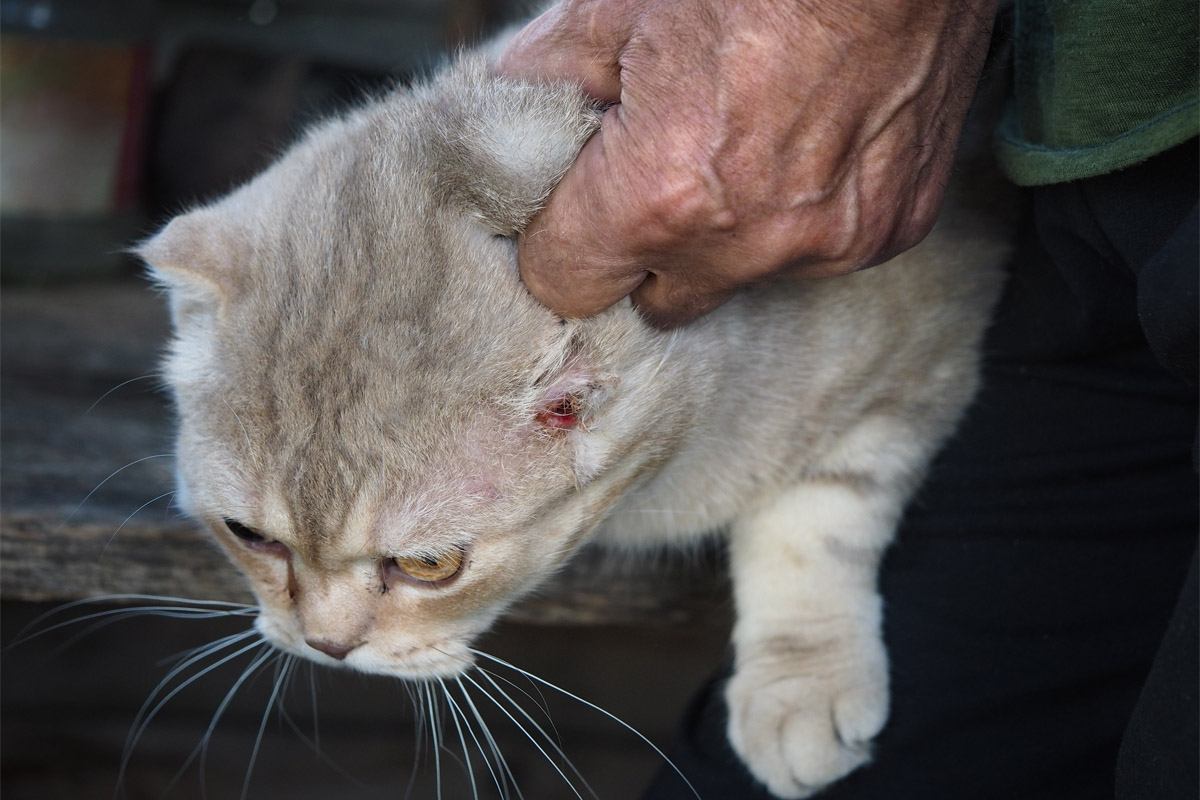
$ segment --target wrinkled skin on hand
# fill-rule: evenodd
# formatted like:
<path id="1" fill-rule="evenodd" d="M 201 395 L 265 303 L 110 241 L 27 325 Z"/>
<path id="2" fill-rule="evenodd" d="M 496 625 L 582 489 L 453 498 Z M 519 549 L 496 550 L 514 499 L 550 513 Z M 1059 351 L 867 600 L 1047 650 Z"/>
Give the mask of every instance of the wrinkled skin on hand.
<path id="1" fill-rule="evenodd" d="M 502 53 L 496 71 L 523 78 L 562 78 L 577 81 L 595 98 L 612 103 L 601 127 L 520 240 L 521 277 L 535 297 L 565 316 L 590 316 L 629 294 L 650 322 L 665 327 L 682 324 L 718 306 L 743 286 L 779 277 L 821 278 L 876 265 L 921 241 L 936 220 L 957 142 L 988 44 L 996 0 L 950 0 L 946 2 L 745 0 L 566 0 L 529 24 Z"/>

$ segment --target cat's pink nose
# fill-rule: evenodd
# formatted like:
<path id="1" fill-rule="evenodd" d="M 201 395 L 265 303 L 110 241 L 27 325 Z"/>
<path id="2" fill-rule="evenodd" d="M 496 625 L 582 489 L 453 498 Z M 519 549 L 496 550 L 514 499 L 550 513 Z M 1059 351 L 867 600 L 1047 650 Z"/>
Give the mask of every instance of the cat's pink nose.
<path id="1" fill-rule="evenodd" d="M 311 647 L 337 660 L 342 660 L 361 643 L 347 645 L 329 640 L 316 638 L 308 638 L 304 641 Z"/>

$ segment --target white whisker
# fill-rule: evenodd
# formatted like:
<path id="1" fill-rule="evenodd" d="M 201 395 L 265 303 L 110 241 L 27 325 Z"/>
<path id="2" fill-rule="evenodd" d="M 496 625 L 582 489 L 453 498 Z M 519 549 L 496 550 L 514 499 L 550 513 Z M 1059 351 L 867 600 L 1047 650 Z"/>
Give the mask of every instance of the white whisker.
<path id="1" fill-rule="evenodd" d="M 297 672 L 296 666 L 300 663 L 300 658 L 292 654 L 288 654 L 284 657 L 287 664 L 285 671 L 283 687 L 279 698 L 276 704 L 277 710 L 282 715 L 284 710 L 283 703 L 283 698 L 292 690 Z"/>
<path id="2" fill-rule="evenodd" d="M 279 700 L 281 688 L 290 672 L 294 662 L 293 656 L 280 653 L 276 660 L 276 674 L 273 688 L 263 713 L 247 767 L 241 793 L 241 800 L 246 800 L 254 766 L 261 748 L 266 726 L 273 708 Z"/>
<path id="3" fill-rule="evenodd" d="M 539 694 L 536 698 L 515 682 L 497 673 L 480 666 L 476 665 L 476 669 L 482 673 L 485 673 L 492 678 L 502 681 L 528 698 L 541 711 L 554 734 L 553 739 L 561 744 L 561 737 L 553 721 L 548 702 L 537 684 L 530 682 L 531 688 Z"/>
<path id="4" fill-rule="evenodd" d="M 285 709 L 280 706 L 279 711 L 281 720 L 308 746 L 313 749 L 318 759 L 336 772 L 347 781 L 362 790 L 369 791 L 370 787 L 348 772 L 331 758 L 316 749 L 314 741 L 302 731 L 299 725 Z"/>
<path id="5" fill-rule="evenodd" d="M 426 700 L 428 704 L 430 729 L 432 738 L 435 763 L 436 795 L 438 800 L 442 799 L 441 748 L 440 732 L 434 706 L 434 699 L 432 689 L 428 684 L 423 684 Z"/>
<path id="6" fill-rule="evenodd" d="M 117 535 L 133 517 L 148 506 L 165 497 L 176 495 L 176 490 L 172 490 L 159 495 L 143 504 L 127 516 L 108 539 L 103 547 L 98 560 L 102 559 L 106 553 L 108 548 L 115 539 Z"/>
<path id="7" fill-rule="evenodd" d="M 224 404 L 233 415 L 240 427 L 248 447 L 252 453 L 255 449 L 252 444 L 246 428 L 241 418 L 224 397 L 220 397 Z"/>
<path id="8" fill-rule="evenodd" d="M 192 607 L 223 607 L 237 609 L 253 608 L 254 606 L 229 601 L 196 599 L 171 596 L 124 593 L 117 594 L 99 595 L 67 603 L 49 612 L 59 611 L 78 605 L 101 602 L 117 602 L 133 600 L 140 600 L 152 602 L 186 604 Z"/>
<path id="9" fill-rule="evenodd" d="M 209 613 L 215 616 L 238 615 L 252 610 L 257 613 L 257 606 L 219 601 L 196 600 L 166 596 L 131 594 L 112 594 L 91 597 L 62 604 L 42 613 L 24 626 L 13 641 L 7 647 L 11 648 L 51 631 L 93 618 L 92 615 L 71 619 L 33 633 L 27 633 L 52 617 L 83 605 L 92 605 L 110 602 L 143 601 L 172 605 L 162 607 L 163 612 L 177 610 L 184 616 L 198 616 L 202 618 Z M 105 610 L 97 615 L 115 615 L 135 613 L 147 609 L 159 609 L 158 605 Z M 226 612 L 208 611 L 222 607 L 230 610 Z"/>
<path id="10" fill-rule="evenodd" d="M 183 651 L 160 660 L 159 665 L 175 662 L 176 666 L 171 674 L 164 680 L 169 680 L 171 675 L 175 674 L 179 668 L 186 668 L 186 664 L 181 666 L 183 660 L 192 659 L 192 663 L 216 652 L 239 641 L 258 635 L 257 631 L 253 628 L 225 636 L 213 642 Z"/>
<path id="11" fill-rule="evenodd" d="M 185 657 L 189 655 L 198 656 L 202 658 L 215 652 L 228 644 L 256 635 L 257 632 L 253 628 L 240 633 L 225 637 L 214 644 L 220 647 L 202 646 L 184 654 Z M 201 750 L 201 743 L 198 743 L 161 793 L 164 797 L 169 795 L 171 790 L 179 780 Z M 176 669 L 186 668 L 183 664 Z M 203 654 L 199 651 L 208 651 Z"/>
<path id="12" fill-rule="evenodd" d="M 679 768 L 666 755 L 662 750 L 644 735 L 612 713 L 536 675 L 499 658 L 478 650 L 470 649 L 471 653 L 508 668 L 585 705 L 609 718 L 636 736 L 655 751 L 674 772 L 683 780 L 697 800 L 702 800 L 701 796 L 692 784 Z"/>
<path id="13" fill-rule="evenodd" d="M 129 463 L 115 470 L 93 488 L 80 502 L 60 525 L 56 532 L 60 532 L 65 525 L 70 522 L 92 495 L 114 477 L 129 468 L 136 465 L 152 459 L 168 457 L 174 457 L 174 453 L 164 453 L 143 457 Z"/>
<path id="14" fill-rule="evenodd" d="M 524 799 L 518 784 L 486 722 L 463 684 L 460 676 L 456 680 L 465 701 L 470 708 L 493 754 L 502 770 L 502 774 L 507 776 L 517 794 L 518 798 Z M 502 787 L 501 793 L 504 798 L 508 797 L 506 789 Z"/>
<path id="15" fill-rule="evenodd" d="M 425 710 L 423 702 L 423 685 L 406 681 L 401 684 L 408 693 L 415 712 L 414 721 L 414 749 L 412 766 L 409 773 L 409 779 L 403 797 L 407 800 L 411 795 L 420 765 L 422 748 L 424 741 L 425 719 Z"/>
<path id="16" fill-rule="evenodd" d="M 465 711 L 457 703 L 443 684 L 443 689 L 446 693 L 447 699 L 455 710 L 461 715 L 463 724 L 470 735 L 496 786 L 502 797 L 507 797 L 504 785 L 502 784 L 500 775 L 496 772 L 491 761 L 488 756 L 474 729 L 471 725 Z M 455 681 L 459 688 L 460 692 L 465 694 L 465 690 L 462 685 L 461 680 L 456 677 Z"/>
<path id="17" fill-rule="evenodd" d="M 98 619 L 102 620 L 77 633 L 56 648 L 51 655 L 56 656 L 68 649 L 82 639 L 112 624 L 134 618 L 145 616 L 153 616 L 180 619 L 206 619 L 236 616 L 251 616 L 258 611 L 237 610 L 190 609 L 178 606 L 142 606 L 101 611 L 73 618 L 27 634 L 23 633 L 7 647 L 15 647 L 55 631 Z M 37 620 L 24 627 L 23 632 L 37 624 Z M 49 612 L 38 618 L 43 620 L 49 617 Z"/>
<path id="18" fill-rule="evenodd" d="M 118 791 L 123 782 L 125 773 L 134 749 L 144 732 L 159 710 L 182 690 L 207 674 L 242 654 L 255 648 L 263 646 L 264 642 L 258 641 L 245 646 L 209 665 L 176 686 L 157 703 L 149 713 L 145 713 L 146 708 L 150 705 L 164 685 L 183 670 L 200 660 L 216 652 L 213 648 L 208 648 L 177 666 L 169 674 L 149 696 L 135 718 L 131 732 L 127 739 L 122 760 L 117 779 Z"/>
<path id="19" fill-rule="evenodd" d="M 474 800 L 478 800 L 478 790 L 470 754 L 459 718 L 460 711 L 456 703 L 446 688 L 443 679 L 438 678 L 438 683 L 447 701 L 452 722 L 455 726 L 463 753 L 467 772 Z"/>
<path id="20" fill-rule="evenodd" d="M 318 707 L 318 696 L 316 684 L 316 674 L 315 665 L 309 662 L 306 665 L 308 669 L 310 688 L 310 692 L 312 707 L 313 731 L 313 749 L 320 757 L 321 753 Z"/>
<path id="21" fill-rule="evenodd" d="M 522 726 L 519 720 L 510 713 L 497 699 L 493 697 L 477 682 L 468 675 L 461 676 L 474 686 L 487 698 L 517 727 L 559 774 L 578 800 L 585 800 L 568 776 L 558 765 L 550 754 L 538 743 L 537 739 Z"/>
<path id="22" fill-rule="evenodd" d="M 135 382 L 155 378 L 163 378 L 164 376 L 160 373 L 154 373 L 140 376 L 129 379 L 118 384 L 107 391 L 91 404 L 88 409 L 84 412 L 84 416 L 88 415 L 97 406 L 110 395 L 123 387 Z"/>
<path id="23" fill-rule="evenodd" d="M 201 790 L 202 796 L 206 796 L 206 774 L 207 754 L 212 735 L 218 723 L 242 685 L 265 663 L 274 655 L 274 649 L 268 649 L 255 657 L 230 688 L 214 713 L 198 747 L 200 755 L 200 765 L 199 769 Z M 264 639 L 260 644 L 269 645 Z M 194 750 L 192 757 L 196 756 Z"/>
<path id="24" fill-rule="evenodd" d="M 481 673 L 498 693 L 531 724 L 534 728 L 547 742 L 570 768 L 591 795 L 598 800 L 596 793 L 584 777 L 567 756 L 558 743 L 535 721 L 531 715 L 503 690 L 488 671 L 480 669 Z"/>
<path id="25" fill-rule="evenodd" d="M 245 639 L 256 635 L 255 630 L 252 629 L 224 637 L 212 643 L 194 649 L 162 678 L 149 695 L 136 715 L 131 726 L 130 734 L 126 741 L 126 749 L 130 750 L 136 742 L 133 737 L 136 732 L 156 714 L 161 705 L 157 706 L 147 717 L 142 717 L 160 692 L 177 676 L 190 667 Z M 255 642 L 211 667 L 217 666 L 260 643 Z M 188 683 L 184 683 L 164 699 L 164 703 Z M 192 678 L 194 680 L 205 673 L 201 672 Z"/>

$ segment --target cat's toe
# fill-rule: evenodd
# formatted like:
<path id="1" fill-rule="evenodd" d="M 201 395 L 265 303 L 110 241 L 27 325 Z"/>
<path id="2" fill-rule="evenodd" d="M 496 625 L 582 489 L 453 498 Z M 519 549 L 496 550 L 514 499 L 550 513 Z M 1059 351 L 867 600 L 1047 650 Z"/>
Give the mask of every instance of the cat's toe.
<path id="1" fill-rule="evenodd" d="M 790 800 L 809 796 L 870 761 L 871 741 L 886 722 L 888 703 L 886 674 L 875 670 L 854 669 L 843 674 L 814 676 L 782 673 L 777 667 L 756 668 L 752 666 L 738 670 L 725 690 L 729 711 L 729 736 L 732 746 L 753 774 L 776 796 Z"/>

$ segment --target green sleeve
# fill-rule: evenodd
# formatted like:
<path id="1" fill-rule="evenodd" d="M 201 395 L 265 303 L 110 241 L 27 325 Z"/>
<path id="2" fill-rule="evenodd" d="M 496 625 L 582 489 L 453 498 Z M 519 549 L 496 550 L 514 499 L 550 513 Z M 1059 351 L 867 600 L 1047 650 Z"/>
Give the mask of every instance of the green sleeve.
<path id="1" fill-rule="evenodd" d="M 1002 168 L 1018 185 L 1041 185 L 1095 176 L 1135 164 L 1200 134 L 1200 69 L 1198 65 L 1200 8 L 1194 0 L 1150 2 L 1143 0 L 1016 0 L 1014 97 L 996 134 L 996 152 Z"/>

